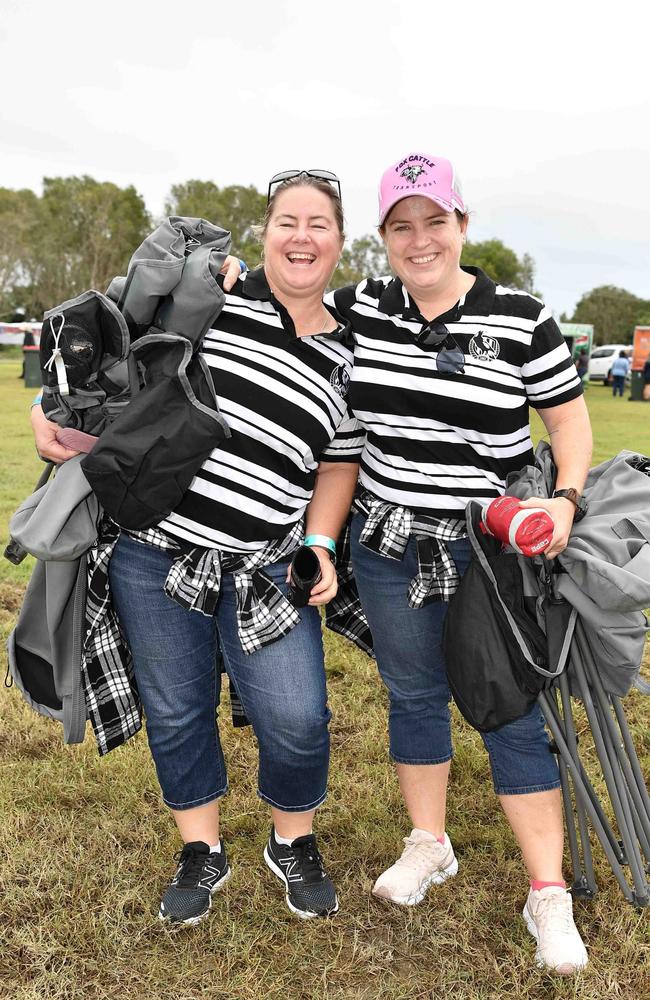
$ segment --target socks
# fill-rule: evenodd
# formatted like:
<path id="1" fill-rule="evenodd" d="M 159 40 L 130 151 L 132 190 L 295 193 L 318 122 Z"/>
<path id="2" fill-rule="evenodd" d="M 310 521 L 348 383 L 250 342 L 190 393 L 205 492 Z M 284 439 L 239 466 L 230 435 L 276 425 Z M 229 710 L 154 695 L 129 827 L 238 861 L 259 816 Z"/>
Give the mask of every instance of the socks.
<path id="1" fill-rule="evenodd" d="M 219 843 L 215 845 L 209 845 L 209 849 L 210 853 L 221 853 L 221 843 Z"/>
<path id="2" fill-rule="evenodd" d="M 531 880 L 530 885 L 532 891 L 538 891 L 545 888 L 555 886 L 566 890 L 566 882 L 562 881 L 561 882 L 553 881 Z"/>
<path id="3" fill-rule="evenodd" d="M 296 838 L 284 838 L 278 835 L 277 831 L 274 830 L 274 836 L 276 843 L 287 846 L 290 846 Z M 309 830 L 309 835 L 313 832 Z M 300 836 L 306 836 L 308 834 L 304 834 Z"/>

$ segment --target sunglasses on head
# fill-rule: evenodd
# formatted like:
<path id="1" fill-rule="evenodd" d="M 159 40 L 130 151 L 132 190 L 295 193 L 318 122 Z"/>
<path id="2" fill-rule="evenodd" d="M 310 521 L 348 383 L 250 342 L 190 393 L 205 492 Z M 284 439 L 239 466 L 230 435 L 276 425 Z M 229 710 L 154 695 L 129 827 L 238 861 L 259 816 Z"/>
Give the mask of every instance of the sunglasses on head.
<path id="1" fill-rule="evenodd" d="M 337 176 L 333 173 L 325 170 L 315 169 L 308 170 L 289 170 L 283 171 L 273 176 L 269 182 L 267 198 L 267 204 L 278 187 L 283 183 L 289 180 L 305 176 L 325 181 L 331 185 L 337 193 L 340 200 L 341 192 L 340 182 Z"/>
<path id="2" fill-rule="evenodd" d="M 424 346 L 443 347 L 438 352 L 435 361 L 437 370 L 444 373 L 455 374 L 464 374 L 464 365 L 465 357 L 457 342 L 444 323 L 435 321 L 426 326 L 416 337 L 417 343 Z M 443 346 L 447 341 L 450 346 Z"/>

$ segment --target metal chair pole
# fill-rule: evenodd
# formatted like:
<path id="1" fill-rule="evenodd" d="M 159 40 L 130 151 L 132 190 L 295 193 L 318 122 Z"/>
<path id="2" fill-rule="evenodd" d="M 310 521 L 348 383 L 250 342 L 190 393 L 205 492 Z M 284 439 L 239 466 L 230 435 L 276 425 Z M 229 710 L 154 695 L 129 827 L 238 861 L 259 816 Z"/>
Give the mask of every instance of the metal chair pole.
<path id="1" fill-rule="evenodd" d="M 584 884 L 574 887 L 575 894 L 592 898 L 596 893 L 598 888 L 595 877 L 587 817 L 581 797 L 574 792 L 575 809 L 582 852 L 584 871 Z M 586 785 L 586 775 L 578 754 L 578 742 L 573 715 L 568 679 L 564 671 L 559 679 L 560 698 L 564 723 L 564 730 L 569 750 L 580 768 Z M 605 827 L 607 834 L 611 833 L 612 848 L 616 851 L 617 845 L 608 823 Z M 601 809 L 601 821 L 606 822 L 606 818 Z M 587 790 L 591 790 L 590 782 Z M 596 798 L 596 804 L 600 805 Z"/>
<path id="2" fill-rule="evenodd" d="M 606 738 L 610 748 L 610 760 L 614 766 L 614 773 L 620 776 L 619 790 L 623 800 L 630 810 L 631 818 L 637 820 L 633 825 L 647 862 L 650 861 L 650 819 L 646 807 L 648 798 L 646 789 L 645 799 L 640 793 L 636 778 L 625 752 L 625 739 L 621 747 L 622 734 L 617 728 L 612 713 L 611 700 L 605 689 L 594 663 L 591 650 L 586 644 L 583 649 L 585 655 L 582 664 L 586 679 L 596 696 L 595 705 L 600 714 L 603 725 L 601 731 Z M 581 622 L 578 629 L 585 644 L 586 639 Z M 631 738 L 626 726 L 628 740 L 631 745 Z M 643 860 L 639 857 L 639 865 L 643 868 Z"/>
<path id="3" fill-rule="evenodd" d="M 556 753 L 560 780 L 566 829 L 571 859 L 572 871 L 572 890 L 579 894 L 587 881 L 582 862 L 573 801 L 571 792 L 568 769 L 557 744 L 553 742 L 549 748 L 551 752 Z M 551 689 L 548 700 L 559 726 L 563 724 L 560 714 L 556 709 L 557 703 L 557 694 L 555 689 Z"/>
<path id="4" fill-rule="evenodd" d="M 573 655 L 572 660 L 572 667 L 580 689 L 580 696 L 585 706 L 593 738 L 619 831 L 625 856 L 625 861 L 629 866 L 634 886 L 634 902 L 638 905 L 646 905 L 650 900 L 643 867 L 636 842 L 634 826 L 620 771 L 617 765 L 617 760 L 611 760 L 598 717 L 582 661 L 580 656 Z M 581 627 L 579 622 L 575 628 Z"/>
<path id="5" fill-rule="evenodd" d="M 557 744 L 571 774 L 576 794 L 582 796 L 585 807 L 595 831 L 601 843 L 604 852 L 626 900 L 632 904 L 636 901 L 635 893 L 630 889 L 620 864 L 614 852 L 589 794 L 586 789 L 583 781 L 580 767 L 572 756 L 564 738 L 561 727 L 555 718 L 546 692 L 542 691 L 537 698 L 552 735 Z"/>
<path id="6" fill-rule="evenodd" d="M 612 748 L 626 784 L 628 793 L 638 818 L 637 834 L 647 861 L 650 862 L 650 813 L 648 809 L 650 802 L 645 784 L 641 782 L 645 796 L 641 792 L 638 782 L 638 777 L 635 773 L 626 752 L 632 741 L 627 729 L 627 743 L 621 729 L 617 727 L 612 714 L 612 699 L 605 690 L 601 679 L 587 658 L 584 664 L 588 679 L 595 692 L 603 721 L 610 735 Z"/>
<path id="7" fill-rule="evenodd" d="M 621 703 L 621 699 L 617 696 L 610 696 L 624 744 L 637 785 L 642 800 L 644 804 L 645 814 L 650 817 L 650 797 L 640 765 L 635 747 L 631 735 L 625 714 Z"/>
<path id="8" fill-rule="evenodd" d="M 565 677 L 562 685 L 563 705 L 565 720 L 565 731 L 567 738 L 567 744 L 574 760 L 580 771 L 584 788 L 591 800 L 593 807 L 598 814 L 602 827 L 605 831 L 613 851 L 621 864 L 626 861 L 618 839 L 613 829 L 581 760 L 578 751 L 578 741 L 572 712 L 570 692 L 567 679 Z M 583 840 L 588 842 L 588 835 L 585 828 Z M 585 824 L 584 810 L 581 810 Z"/>
<path id="9" fill-rule="evenodd" d="M 610 757 L 615 773 L 619 772 L 625 787 L 625 793 L 624 798 L 629 806 L 636 836 L 646 861 L 650 861 L 650 818 L 645 813 L 644 804 L 639 792 L 629 761 L 621 750 L 620 735 L 616 729 L 611 713 L 610 701 L 601 684 L 601 690 L 596 689 L 596 709 L 601 718 L 602 726 L 610 752 Z M 643 859 L 639 862 L 643 867 Z"/>

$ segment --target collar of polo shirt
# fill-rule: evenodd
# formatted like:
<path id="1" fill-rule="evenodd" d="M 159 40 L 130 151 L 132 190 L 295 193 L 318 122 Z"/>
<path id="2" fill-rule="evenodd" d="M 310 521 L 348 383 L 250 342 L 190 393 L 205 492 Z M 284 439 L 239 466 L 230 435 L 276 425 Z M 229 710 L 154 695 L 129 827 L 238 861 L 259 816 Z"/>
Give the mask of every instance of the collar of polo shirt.
<path id="1" fill-rule="evenodd" d="M 246 272 L 242 282 L 242 293 L 244 297 L 254 300 L 276 302 L 266 277 L 264 267 Z M 326 309 L 331 313 L 338 323 L 338 329 L 328 333 L 315 334 L 314 336 L 335 340 L 352 349 L 354 345 L 354 339 L 351 322 L 343 318 L 332 305 L 324 303 Z"/>
<path id="2" fill-rule="evenodd" d="M 243 276 L 242 283 L 242 293 L 244 297 L 260 301 L 270 301 L 272 298 L 272 292 L 266 278 L 264 267 L 260 267 L 249 271 Z"/>
<path id="3" fill-rule="evenodd" d="M 460 313 L 467 311 L 469 306 L 477 315 L 487 316 L 491 314 L 494 303 L 496 291 L 496 285 L 481 269 L 471 266 L 462 266 L 461 270 L 474 275 L 476 279 L 474 284 L 467 293 L 464 306 Z M 379 299 L 378 306 L 379 310 L 387 315 L 400 316 L 404 319 L 420 318 L 420 312 L 416 304 L 407 292 L 399 278 L 394 278 L 386 287 Z M 448 313 L 456 309 L 455 305 Z"/>

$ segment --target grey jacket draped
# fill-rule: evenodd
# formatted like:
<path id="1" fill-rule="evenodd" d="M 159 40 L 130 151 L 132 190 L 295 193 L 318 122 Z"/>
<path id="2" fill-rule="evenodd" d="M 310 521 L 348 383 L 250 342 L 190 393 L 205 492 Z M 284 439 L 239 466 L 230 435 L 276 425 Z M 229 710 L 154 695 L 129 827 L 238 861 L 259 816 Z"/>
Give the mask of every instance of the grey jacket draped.
<path id="1" fill-rule="evenodd" d="M 591 652 L 606 690 L 614 695 L 624 695 L 637 680 L 648 626 L 644 610 L 650 606 L 650 459 L 633 452 L 621 451 L 618 455 L 590 470 L 583 492 L 588 505 L 588 515 L 574 523 L 567 546 L 557 558 L 562 571 L 556 578 L 556 589 L 577 611 L 582 621 Z M 555 470 L 550 447 L 542 441 L 536 452 L 536 467 L 528 467 L 509 483 L 506 492 L 522 499 L 552 496 Z"/>

